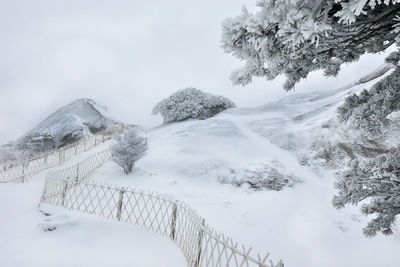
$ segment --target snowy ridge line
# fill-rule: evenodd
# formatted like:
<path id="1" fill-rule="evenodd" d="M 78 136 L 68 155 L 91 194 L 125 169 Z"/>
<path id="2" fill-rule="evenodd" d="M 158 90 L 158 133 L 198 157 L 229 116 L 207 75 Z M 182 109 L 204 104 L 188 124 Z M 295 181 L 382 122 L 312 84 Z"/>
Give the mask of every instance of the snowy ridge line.
<path id="1" fill-rule="evenodd" d="M 379 78 L 384 75 L 390 70 L 395 68 L 396 67 L 394 64 L 390 63 L 385 63 L 370 73 L 351 83 L 343 87 L 339 88 L 339 90 L 346 90 L 358 85 L 367 83 L 375 79 Z"/>
<path id="2" fill-rule="evenodd" d="M 158 193 L 140 190 L 129 187 L 120 187 L 113 185 L 84 182 L 94 171 L 105 163 L 110 157 L 111 151 L 107 149 L 93 155 L 84 161 L 65 169 L 50 173 L 46 177 L 40 201 L 42 209 L 47 205 L 61 206 L 66 209 L 90 214 L 135 225 L 169 238 L 175 243 L 182 252 L 189 266 L 193 267 L 208 266 L 231 266 L 284 267 L 282 260 L 275 264 L 271 261 L 267 262 L 269 253 L 262 257 L 258 254 L 252 255 L 252 249 L 241 246 L 230 238 L 216 231 L 206 223 L 204 219 L 192 208 L 186 203 Z"/>
<path id="3" fill-rule="evenodd" d="M 0 173 L 0 183 L 22 183 L 35 174 L 46 169 L 60 165 L 74 156 L 78 154 L 89 150 L 101 144 L 110 139 L 113 134 L 120 133 L 124 130 L 124 126 L 122 125 L 112 129 L 108 129 L 94 135 L 86 137 L 75 143 L 69 145 L 62 148 L 39 156 L 35 158 L 11 163 L 3 166 L 3 169 Z"/>

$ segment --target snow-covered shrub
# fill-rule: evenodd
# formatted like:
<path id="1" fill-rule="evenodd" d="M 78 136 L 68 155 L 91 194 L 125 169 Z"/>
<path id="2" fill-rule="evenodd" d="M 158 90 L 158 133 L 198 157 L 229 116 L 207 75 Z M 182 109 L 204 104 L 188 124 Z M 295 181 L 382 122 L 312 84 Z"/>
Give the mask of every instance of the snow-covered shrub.
<path id="1" fill-rule="evenodd" d="M 18 150 L 20 150 L 25 158 L 31 158 L 49 151 L 51 151 L 57 148 L 57 145 L 55 141 L 53 136 L 47 133 L 35 133 L 28 135 L 21 139 L 19 141 L 17 145 Z"/>
<path id="2" fill-rule="evenodd" d="M 191 118 L 199 119 L 203 119 L 211 117 L 226 109 L 235 107 L 234 103 L 226 97 L 213 95 L 194 88 L 185 88 L 177 91 L 168 98 L 161 101 L 153 108 L 153 115 L 161 114 L 164 119 L 164 123 L 176 121 L 180 121 Z"/>
<path id="3" fill-rule="evenodd" d="M 3 163 L 13 161 L 15 161 L 17 158 L 14 146 L 5 146 L 7 145 L 0 147 L 0 164 Z"/>
<path id="4" fill-rule="evenodd" d="M 263 164 L 255 168 L 233 169 L 229 169 L 229 173 L 227 173 L 218 177 L 219 182 L 226 184 L 231 184 L 237 186 L 247 186 L 251 189 L 256 191 L 265 190 L 269 190 L 280 191 L 287 187 L 292 187 L 298 183 L 302 182 L 299 178 L 290 173 L 286 172 L 284 167 L 276 163 L 270 164 Z"/>
<path id="5" fill-rule="evenodd" d="M 123 168 L 126 175 L 132 171 L 132 170 L 136 161 L 140 159 L 144 154 L 147 149 L 147 138 L 141 136 L 133 129 L 125 131 L 122 135 L 117 135 L 115 138 L 116 142 L 111 148 L 111 152 L 112 160 Z"/>

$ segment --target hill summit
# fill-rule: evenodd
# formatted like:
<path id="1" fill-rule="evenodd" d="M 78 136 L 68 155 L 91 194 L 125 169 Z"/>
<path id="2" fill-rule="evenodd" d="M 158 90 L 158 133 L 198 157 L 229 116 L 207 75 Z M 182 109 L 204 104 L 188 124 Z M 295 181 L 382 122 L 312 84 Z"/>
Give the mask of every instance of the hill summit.
<path id="1" fill-rule="evenodd" d="M 38 153 L 41 153 L 64 146 L 77 141 L 86 136 L 94 134 L 104 130 L 110 129 L 121 123 L 109 117 L 107 112 L 107 108 L 97 103 L 93 99 L 84 98 L 76 100 L 69 104 L 60 108 L 42 121 L 35 127 L 16 141 L 8 144 L 1 148 L 3 156 L 6 154 L 6 158 L 11 160 L 19 158 L 29 157 Z M 8 150 L 10 153 L 3 152 Z"/>

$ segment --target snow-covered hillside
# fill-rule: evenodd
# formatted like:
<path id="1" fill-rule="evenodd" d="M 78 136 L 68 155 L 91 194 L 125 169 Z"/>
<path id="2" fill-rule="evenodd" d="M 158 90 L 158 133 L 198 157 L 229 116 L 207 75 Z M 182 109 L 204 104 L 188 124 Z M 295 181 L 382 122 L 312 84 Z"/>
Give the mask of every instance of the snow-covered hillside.
<path id="1" fill-rule="evenodd" d="M 58 148 L 65 145 L 76 141 L 85 136 L 93 134 L 116 126 L 119 122 L 111 118 L 107 113 L 107 108 L 97 103 L 93 100 L 84 98 L 76 100 L 69 104 L 59 109 L 39 123 L 39 124 L 15 142 L 6 145 L 0 148 L 0 160 L 4 157 L 9 157 L 9 160 L 22 157 L 30 157 L 49 150 Z"/>
<path id="2" fill-rule="evenodd" d="M 94 100 L 88 99 L 79 99 L 59 109 L 46 118 L 19 140 L 23 140 L 34 137 L 48 135 L 52 137 L 56 145 L 59 146 L 69 142 L 74 141 L 85 135 L 95 133 L 115 125 L 116 121 L 110 118 L 107 112 L 107 108 L 98 104 Z"/>
<path id="3" fill-rule="evenodd" d="M 335 267 L 374 266 L 397 267 L 399 260 L 400 236 L 398 232 L 389 237 L 378 236 L 368 240 L 361 232 L 367 221 L 355 206 L 338 211 L 331 204 L 334 193 L 335 170 L 323 168 L 323 160 L 318 158 L 315 149 L 315 141 L 324 136 L 325 123 L 336 116 L 336 108 L 350 92 L 354 92 L 369 85 L 365 84 L 351 88 L 330 91 L 318 91 L 292 95 L 273 103 L 257 108 L 241 108 L 233 109 L 206 120 L 193 120 L 161 126 L 148 132 L 149 149 L 144 157 L 138 162 L 132 174 L 125 176 L 121 168 L 112 162 L 107 163 L 95 173 L 92 179 L 98 182 L 115 183 L 165 193 L 188 202 L 215 228 L 242 243 L 253 246 L 256 251 L 262 253 L 269 251 L 273 260 L 283 259 L 285 266 L 319 266 Z M 339 138 L 331 131 L 331 138 Z"/>
<path id="4" fill-rule="evenodd" d="M 332 205 L 337 168 L 341 166 L 327 164 L 326 158 L 321 157 L 319 146 L 345 139 L 335 127 L 336 109 L 350 93 L 357 92 L 373 83 L 373 80 L 330 91 L 323 90 L 304 93 L 295 93 L 280 100 L 260 107 L 231 109 L 205 120 L 191 120 L 159 126 L 147 132 L 149 149 L 130 175 L 124 175 L 121 167 L 109 161 L 89 178 L 96 182 L 123 185 L 163 193 L 185 201 L 202 215 L 211 226 L 242 244 L 252 246 L 254 251 L 263 254 L 269 251 L 274 262 L 282 259 L 286 266 L 307 267 L 360 267 L 371 266 L 398 267 L 400 242 L 399 226 L 392 236 L 386 237 L 379 235 L 371 239 L 365 237 L 361 230 L 370 219 L 361 215 L 358 207 L 350 207 L 340 210 L 334 209 Z M 96 219 L 88 216 L 56 209 L 50 217 L 38 212 L 36 205 L 45 173 L 41 173 L 30 183 L 23 185 L 6 185 L 0 189 L 5 216 L 11 219 L 1 222 L 2 235 L 1 250 L 10 255 L 23 255 L 19 257 L 0 256 L 0 261 L 7 265 L 54 266 L 54 254 L 68 265 L 81 264 L 88 266 L 98 266 L 135 264 L 139 266 L 184 266 L 184 258 L 173 243 L 133 227 Z M 106 149 L 113 141 L 109 141 L 94 149 L 78 156 L 59 168 L 79 162 L 93 153 Z M 76 260 L 67 257 L 65 251 L 78 255 Z M 36 249 L 30 249 L 26 245 L 20 250 L 20 243 L 28 244 Z M 152 256 L 155 250 L 165 251 L 160 255 Z M 89 255 L 81 254 L 90 245 Z M 129 251 L 144 253 L 143 258 Z M 28 216 L 29 220 L 21 221 L 22 216 Z M 93 255 L 102 255 L 92 261 Z M 53 120 L 52 125 L 57 125 L 57 120 Z M 54 227 L 56 231 L 45 231 Z M 11 209 L 8 203 L 14 203 Z M 114 249 L 122 245 L 123 249 Z"/>

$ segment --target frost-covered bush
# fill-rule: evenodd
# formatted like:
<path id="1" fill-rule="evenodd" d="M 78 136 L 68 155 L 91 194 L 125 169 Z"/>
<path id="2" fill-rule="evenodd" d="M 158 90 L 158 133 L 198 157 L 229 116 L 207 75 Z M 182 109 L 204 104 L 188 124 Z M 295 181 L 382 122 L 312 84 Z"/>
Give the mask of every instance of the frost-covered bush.
<path id="1" fill-rule="evenodd" d="M 379 232 L 388 235 L 393 233 L 393 228 L 396 218 L 400 213 L 400 150 L 399 148 L 387 154 L 379 156 L 375 158 L 360 161 L 356 159 L 352 160 L 350 167 L 344 172 L 341 178 L 336 184 L 339 194 L 333 198 L 334 207 L 341 208 L 347 204 L 351 204 L 355 205 L 362 201 L 365 203 L 360 210 L 366 215 L 377 215 L 368 224 L 364 229 L 364 234 L 369 237 L 374 236 Z"/>
<path id="2" fill-rule="evenodd" d="M 298 183 L 302 182 L 299 178 L 290 173 L 287 173 L 284 168 L 276 163 L 270 164 L 263 164 L 256 168 L 234 169 L 230 169 L 228 174 L 222 175 L 218 178 L 219 182 L 232 184 L 236 186 L 241 186 L 245 185 L 252 189 L 256 191 L 265 190 L 269 190 L 280 191 L 287 187 L 292 187 Z"/>
<path id="3" fill-rule="evenodd" d="M 117 135 L 115 138 L 116 142 L 111 148 L 111 154 L 112 160 L 123 168 L 125 174 L 129 174 L 132 170 L 136 161 L 140 159 L 144 154 L 147 149 L 147 138 L 140 136 L 135 130 L 131 129 L 126 131 L 121 135 Z"/>
<path id="4" fill-rule="evenodd" d="M 258 76 L 273 79 L 279 75 L 285 75 L 287 79 L 284 86 L 286 90 L 292 89 L 296 83 L 313 71 L 322 70 L 329 76 L 336 76 L 340 70 L 342 64 L 356 61 L 365 53 L 377 53 L 384 50 L 399 40 L 400 26 L 399 18 L 400 7 L 399 0 L 291 0 L 257 0 L 258 13 L 249 13 L 245 8 L 239 16 L 226 19 L 223 24 L 222 35 L 222 44 L 226 53 L 230 53 L 244 62 L 244 66 L 232 74 L 232 81 L 236 84 L 246 85 L 252 81 L 252 77 Z"/>
<path id="5" fill-rule="evenodd" d="M 235 107 L 234 103 L 226 97 L 213 95 L 194 88 L 185 88 L 177 91 L 168 98 L 161 101 L 153 108 L 153 115 L 161 114 L 164 119 L 164 123 L 176 121 L 180 121 L 191 118 L 199 119 L 203 119 L 211 117 L 226 109 Z"/>
<path id="6" fill-rule="evenodd" d="M 3 163 L 4 163 L 17 160 L 16 152 L 15 151 L 15 147 L 13 146 L 4 146 L 0 147 L 0 164 Z"/>

